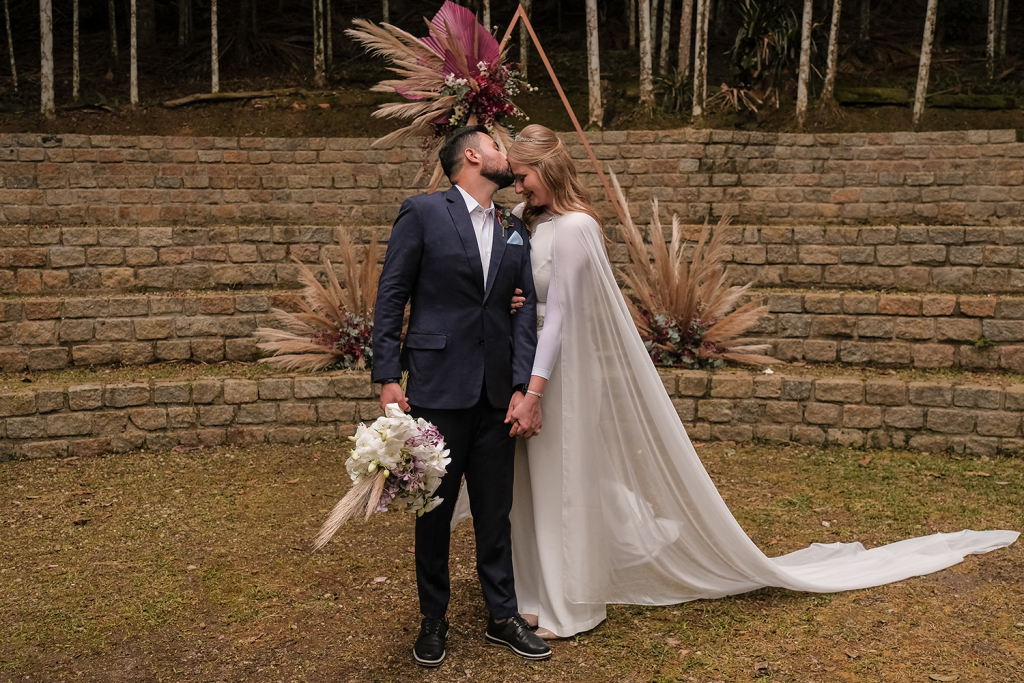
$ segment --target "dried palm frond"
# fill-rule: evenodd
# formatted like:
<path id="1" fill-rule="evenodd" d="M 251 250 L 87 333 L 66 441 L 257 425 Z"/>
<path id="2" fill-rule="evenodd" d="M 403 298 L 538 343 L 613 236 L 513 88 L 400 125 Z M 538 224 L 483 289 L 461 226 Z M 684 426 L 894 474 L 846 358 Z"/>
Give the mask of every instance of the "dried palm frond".
<path id="1" fill-rule="evenodd" d="M 649 233 L 649 246 L 633 221 L 621 186 L 614 172 L 610 172 L 611 181 L 625 216 L 622 232 L 631 263 L 623 269 L 627 292 L 627 307 L 640 334 L 656 359 L 713 359 L 762 364 L 780 361 L 760 353 L 769 350 L 767 345 L 753 345 L 737 338 L 755 324 L 768 310 L 758 299 L 735 308 L 752 284 L 732 287 L 725 267 L 729 247 L 725 241 L 725 229 L 729 223 L 728 217 L 723 217 L 714 231 L 705 224 L 690 258 L 686 259 L 687 245 L 678 216 L 673 215 L 671 237 L 667 245 L 660 218 L 657 200 L 652 201 L 653 209 Z"/>
<path id="2" fill-rule="evenodd" d="M 706 109 L 710 112 L 722 112 L 731 109 L 738 112 L 742 109 L 747 109 L 754 112 L 758 112 L 758 106 L 763 105 L 763 98 L 759 98 L 752 89 L 740 88 L 733 88 L 724 83 L 720 85 L 720 90 L 706 101 Z"/>
<path id="3" fill-rule="evenodd" d="M 373 233 L 362 262 L 357 262 L 355 246 L 344 229 L 339 231 L 339 248 L 344 278 L 344 287 L 339 280 L 332 264 L 326 255 L 320 254 L 326 282 L 322 284 L 307 265 L 295 259 L 298 269 L 298 280 L 304 285 L 303 298 L 297 302 L 298 312 L 294 313 L 275 308 L 272 312 L 281 329 L 264 327 L 258 328 L 253 335 L 259 340 L 257 347 L 274 355 L 259 361 L 287 370 L 314 371 L 334 367 L 364 367 L 371 356 L 369 344 L 380 269 L 377 263 L 378 241 Z"/>
<path id="4" fill-rule="evenodd" d="M 375 477 L 369 477 L 352 486 L 348 492 L 335 506 L 322 526 L 314 541 L 313 550 L 317 550 L 326 545 L 343 524 L 360 513 L 364 514 L 364 521 L 369 519 L 379 503 L 388 474 L 388 470 L 382 468 Z"/>

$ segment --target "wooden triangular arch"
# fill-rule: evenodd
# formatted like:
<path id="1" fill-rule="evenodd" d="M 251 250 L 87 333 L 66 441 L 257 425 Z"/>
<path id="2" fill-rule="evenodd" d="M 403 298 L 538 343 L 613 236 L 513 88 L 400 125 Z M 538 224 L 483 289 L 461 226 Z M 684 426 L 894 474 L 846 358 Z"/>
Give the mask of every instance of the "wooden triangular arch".
<path id="1" fill-rule="evenodd" d="M 500 50 L 504 50 L 518 21 L 523 22 L 560 97 L 563 104 L 566 109 L 609 198 L 622 224 L 626 222 L 623 210 L 616 198 L 602 169 L 566 96 L 526 13 L 521 4 L 517 8 L 500 44 Z M 437 183 L 433 178 L 428 193 L 436 190 Z M 441 175 L 435 171 L 435 177 L 438 181 Z"/>

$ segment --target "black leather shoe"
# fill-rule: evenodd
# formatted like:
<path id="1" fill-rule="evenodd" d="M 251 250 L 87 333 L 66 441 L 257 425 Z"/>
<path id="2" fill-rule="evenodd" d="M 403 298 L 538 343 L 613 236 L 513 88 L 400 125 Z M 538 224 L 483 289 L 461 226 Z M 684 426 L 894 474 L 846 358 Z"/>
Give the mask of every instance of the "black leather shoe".
<path id="1" fill-rule="evenodd" d="M 446 654 L 445 646 L 449 625 L 444 619 L 436 619 L 424 618 L 421 623 L 421 629 L 413 650 L 413 655 L 417 664 L 426 667 L 437 667 L 444 661 Z"/>
<path id="2" fill-rule="evenodd" d="M 521 616 L 517 615 L 499 623 L 489 618 L 486 634 L 486 639 L 491 643 L 505 646 L 519 656 L 533 660 L 540 660 L 549 658 L 553 652 L 547 643 L 533 632 L 526 621 Z"/>

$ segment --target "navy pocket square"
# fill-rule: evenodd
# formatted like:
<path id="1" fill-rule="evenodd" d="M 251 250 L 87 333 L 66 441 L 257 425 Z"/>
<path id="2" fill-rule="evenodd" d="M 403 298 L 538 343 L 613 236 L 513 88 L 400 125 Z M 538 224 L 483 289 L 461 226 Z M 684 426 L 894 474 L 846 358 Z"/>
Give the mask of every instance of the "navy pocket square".
<path id="1" fill-rule="evenodd" d="M 508 245 L 523 245 L 523 240 L 521 236 L 517 231 L 513 231 L 507 242 Z"/>

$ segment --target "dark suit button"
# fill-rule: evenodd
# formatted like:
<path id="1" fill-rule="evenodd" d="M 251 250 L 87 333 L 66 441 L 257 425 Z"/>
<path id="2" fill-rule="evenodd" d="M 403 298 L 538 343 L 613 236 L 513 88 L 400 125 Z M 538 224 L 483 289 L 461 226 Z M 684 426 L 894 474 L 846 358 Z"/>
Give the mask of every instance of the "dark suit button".
<path id="1" fill-rule="evenodd" d="M 486 309 L 488 309 L 488 305 L 486 304 L 484 304 L 483 308 Z"/>
<path id="2" fill-rule="evenodd" d="M 483 346 L 485 344 L 485 340 L 482 338 L 480 339 L 479 340 L 479 345 Z"/>

